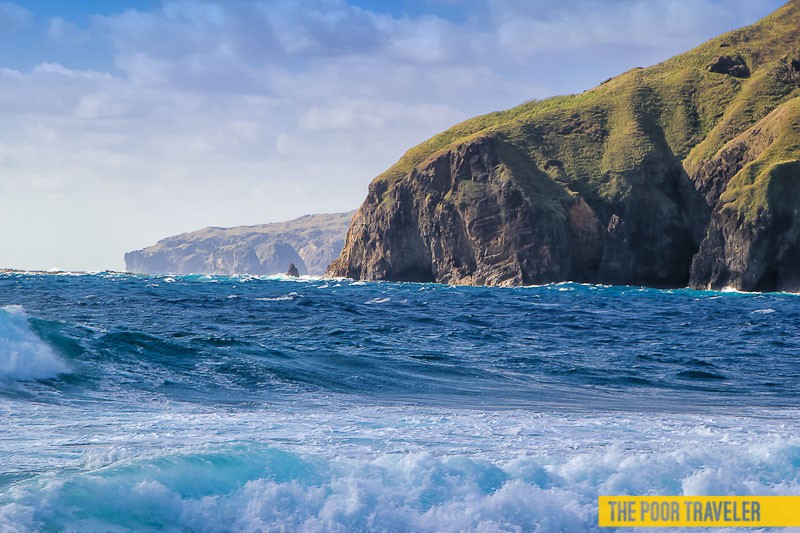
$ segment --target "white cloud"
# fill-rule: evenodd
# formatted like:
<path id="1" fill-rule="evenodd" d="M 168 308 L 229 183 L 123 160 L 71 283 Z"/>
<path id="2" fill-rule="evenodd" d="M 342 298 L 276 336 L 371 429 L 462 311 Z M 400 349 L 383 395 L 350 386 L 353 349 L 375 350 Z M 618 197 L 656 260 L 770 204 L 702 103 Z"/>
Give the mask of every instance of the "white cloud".
<path id="1" fill-rule="evenodd" d="M 756 10 L 750 0 L 676 0 L 664 1 L 642 0 L 563 0 L 556 2 L 541 0 L 495 0 L 489 4 L 489 20 L 505 53 L 522 60 L 536 54 L 557 50 L 588 48 L 599 45 L 622 45 L 655 48 L 661 50 L 681 50 L 768 13 L 783 3 L 777 0 L 762 3 Z"/>
<path id="2" fill-rule="evenodd" d="M 47 32 L 48 38 L 53 42 L 67 44 L 82 43 L 90 39 L 90 32 L 79 29 L 76 24 L 66 21 L 60 17 L 54 17 L 49 20 Z"/>
<path id="3" fill-rule="evenodd" d="M 32 13 L 24 7 L 18 4 L 10 2 L 0 2 L 0 31 L 3 32 L 18 30 L 28 25 L 33 18 Z"/>
<path id="4" fill-rule="evenodd" d="M 276 150 L 279 155 L 286 155 L 288 151 L 289 136 L 285 133 L 279 133 L 275 138 L 275 146 Z"/>
<path id="5" fill-rule="evenodd" d="M 376 130 L 422 127 L 429 128 L 454 122 L 465 117 L 456 110 L 444 105 L 433 105 L 427 104 L 409 105 L 376 101 L 343 98 L 330 102 L 324 106 L 313 106 L 301 115 L 298 122 L 301 129 L 311 131 L 340 130 L 355 130 L 370 134 Z"/>
<path id="6" fill-rule="evenodd" d="M 383 27 L 388 18 L 349 5 L 343 2 L 274 2 L 260 4 L 260 9 L 267 17 L 265 26 L 271 30 L 277 38 L 283 53 L 293 55 L 331 57 L 344 55 L 370 53 L 384 47 L 386 36 Z"/>

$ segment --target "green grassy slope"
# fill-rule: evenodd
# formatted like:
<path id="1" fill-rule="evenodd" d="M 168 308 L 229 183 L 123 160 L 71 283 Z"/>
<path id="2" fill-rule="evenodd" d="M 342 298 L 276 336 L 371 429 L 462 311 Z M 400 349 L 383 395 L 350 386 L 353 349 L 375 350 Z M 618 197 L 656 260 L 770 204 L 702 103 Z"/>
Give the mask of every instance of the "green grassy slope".
<path id="1" fill-rule="evenodd" d="M 461 123 L 411 149 L 392 167 L 375 179 L 388 192 L 396 182 L 416 167 L 468 140 L 483 136 L 499 136 L 530 156 L 530 161 L 557 181 L 588 196 L 613 201 L 624 199 L 632 188 L 630 169 L 646 167 L 667 152 L 678 159 L 691 177 L 702 162 L 713 156 L 726 144 L 783 104 L 800 94 L 800 85 L 791 78 L 791 62 L 800 60 L 800 1 L 793 0 L 771 15 L 751 26 L 725 34 L 655 66 L 631 70 L 593 89 L 577 95 L 560 96 L 477 117 Z M 798 157 L 796 131 L 788 128 L 779 148 L 763 154 L 757 168 L 750 169 L 739 179 L 756 187 L 763 183 L 751 173 Z M 713 71 L 710 67 L 721 56 L 741 58 L 750 75 L 743 77 Z M 752 208 L 754 199 L 748 197 L 741 207 Z"/>
<path id="2" fill-rule="evenodd" d="M 800 205 L 800 200 L 796 180 L 788 179 L 793 168 L 795 175 L 800 175 L 797 170 L 800 165 L 800 96 L 781 105 L 740 137 L 751 135 L 756 132 L 764 144 L 760 156 L 748 164 L 732 178 L 721 197 L 722 209 L 732 209 L 743 215 L 746 220 L 754 220 L 761 213 L 768 209 L 780 211 L 795 211 Z M 736 142 L 738 138 L 730 142 Z"/>

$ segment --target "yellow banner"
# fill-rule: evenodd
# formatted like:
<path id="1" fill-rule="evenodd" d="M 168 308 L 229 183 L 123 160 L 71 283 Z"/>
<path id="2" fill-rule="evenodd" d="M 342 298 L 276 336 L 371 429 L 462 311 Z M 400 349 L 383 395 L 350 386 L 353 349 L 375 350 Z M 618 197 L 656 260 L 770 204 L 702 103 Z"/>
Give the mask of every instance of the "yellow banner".
<path id="1" fill-rule="evenodd" d="M 800 496 L 600 496 L 598 500 L 599 508 L 599 527 L 785 527 L 800 526 Z"/>

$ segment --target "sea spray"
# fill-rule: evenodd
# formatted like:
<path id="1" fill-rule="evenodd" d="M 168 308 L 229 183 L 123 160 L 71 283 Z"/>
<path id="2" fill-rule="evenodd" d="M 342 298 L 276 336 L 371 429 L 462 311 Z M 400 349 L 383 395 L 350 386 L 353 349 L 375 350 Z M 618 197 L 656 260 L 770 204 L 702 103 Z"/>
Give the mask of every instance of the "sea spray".
<path id="1" fill-rule="evenodd" d="M 31 328 L 26 314 L 21 306 L 15 305 L 8 305 L 0 308 L 0 383 L 16 380 L 33 380 L 51 378 L 68 371 L 68 367 L 47 343 L 37 336 Z"/>

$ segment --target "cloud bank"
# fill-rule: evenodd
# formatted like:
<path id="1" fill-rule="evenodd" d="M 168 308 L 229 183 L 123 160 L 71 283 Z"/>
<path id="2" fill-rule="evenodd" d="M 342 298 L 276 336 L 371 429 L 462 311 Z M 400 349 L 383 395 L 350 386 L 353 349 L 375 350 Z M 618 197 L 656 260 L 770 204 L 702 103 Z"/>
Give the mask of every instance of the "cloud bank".
<path id="1" fill-rule="evenodd" d="M 350 210 L 360 204 L 370 179 L 394 162 L 409 147 L 469 116 L 509 107 L 528 99 L 584 90 L 631 67 L 655 63 L 717 34 L 754 21 L 778 7 L 779 1 L 709 0 L 496 0 L 427 3 L 429 9 L 387 10 L 384 3 L 332 1 L 167 1 L 149 8 L 83 16 L 67 10 L 43 14 L 9 2 L 0 2 L 0 29 L 7 44 L 27 48 L 28 65 L 0 67 L 0 267 L 87 269 L 121 269 L 123 252 L 151 244 L 160 237 L 209 225 L 225 226 L 276 221 L 308 213 Z"/>

